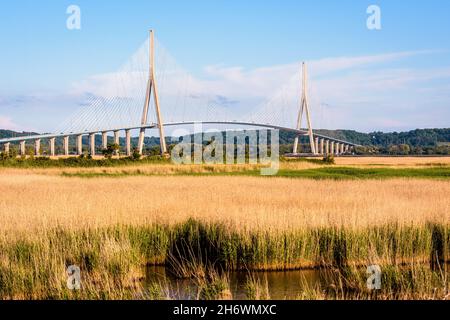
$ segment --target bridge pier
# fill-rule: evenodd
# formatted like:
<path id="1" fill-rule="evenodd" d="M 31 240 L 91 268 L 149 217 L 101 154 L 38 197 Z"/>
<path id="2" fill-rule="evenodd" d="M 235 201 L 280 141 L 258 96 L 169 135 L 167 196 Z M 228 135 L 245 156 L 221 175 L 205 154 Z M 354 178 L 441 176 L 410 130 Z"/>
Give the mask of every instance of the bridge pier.
<path id="1" fill-rule="evenodd" d="M 3 149 L 5 154 L 9 154 L 10 152 L 10 143 L 6 143 L 5 142 L 4 147 Z"/>
<path id="2" fill-rule="evenodd" d="M 19 152 L 21 156 L 25 156 L 26 154 L 26 147 L 25 142 L 26 144 L 25 140 L 21 140 L 23 141 L 20 141 L 19 146 Z"/>
<path id="3" fill-rule="evenodd" d="M 127 156 L 131 156 L 131 130 L 127 129 L 126 131 L 125 129 L 126 137 L 126 154 Z"/>
<path id="4" fill-rule="evenodd" d="M 40 156 L 41 143 L 41 139 L 36 139 L 35 142 L 35 156 Z"/>
<path id="5" fill-rule="evenodd" d="M 64 156 L 69 156 L 69 136 L 64 136 L 63 138 L 63 142 Z"/>
<path id="6" fill-rule="evenodd" d="M 108 145 L 107 134 L 107 132 L 102 132 L 102 149 L 107 149 Z"/>
<path id="7" fill-rule="evenodd" d="M 322 137 L 320 140 L 320 154 L 323 155 L 324 153 L 324 140 Z"/>
<path id="8" fill-rule="evenodd" d="M 77 135 L 76 139 L 76 143 L 77 155 L 79 155 L 79 156 L 83 154 L 82 141 L 82 135 Z"/>
<path id="9" fill-rule="evenodd" d="M 316 137 L 314 142 L 315 144 L 315 155 L 319 154 L 319 139 L 320 138 Z"/>
<path id="10" fill-rule="evenodd" d="M 89 153 L 93 158 L 95 155 L 95 133 L 91 133 L 90 135 L 89 133 Z"/>
<path id="11" fill-rule="evenodd" d="M 114 144 L 115 144 L 120 147 L 120 144 L 119 131 L 115 130 L 117 131 L 114 131 Z M 118 156 L 119 156 L 119 150 L 118 148 L 115 152 L 115 155 Z"/>
<path id="12" fill-rule="evenodd" d="M 49 141 L 49 155 L 52 157 L 56 156 L 55 155 L 55 139 L 57 138 L 50 138 Z"/>
<path id="13" fill-rule="evenodd" d="M 330 153 L 330 141 L 328 140 L 326 140 L 325 149 L 325 154 L 328 156 Z"/>
<path id="14" fill-rule="evenodd" d="M 345 146 L 342 142 L 340 146 L 341 146 L 341 151 L 340 149 L 342 155 L 343 154 L 345 153 Z"/>
<path id="15" fill-rule="evenodd" d="M 336 142 L 332 141 L 331 142 L 330 154 L 333 155 L 335 154 L 335 143 Z"/>
<path id="16" fill-rule="evenodd" d="M 293 154 L 296 154 L 294 155 L 298 154 L 298 149 L 299 139 L 300 139 L 298 135 L 295 138 L 293 148 Z"/>
<path id="17" fill-rule="evenodd" d="M 140 131 L 139 135 L 138 146 L 138 151 L 140 155 L 143 155 L 143 150 L 145 138 L 145 130 L 143 127 Z M 146 122 L 146 119 L 145 120 Z"/>
<path id="18" fill-rule="evenodd" d="M 339 156 L 340 154 L 340 144 L 341 143 L 337 142 L 335 148 L 336 156 Z"/>

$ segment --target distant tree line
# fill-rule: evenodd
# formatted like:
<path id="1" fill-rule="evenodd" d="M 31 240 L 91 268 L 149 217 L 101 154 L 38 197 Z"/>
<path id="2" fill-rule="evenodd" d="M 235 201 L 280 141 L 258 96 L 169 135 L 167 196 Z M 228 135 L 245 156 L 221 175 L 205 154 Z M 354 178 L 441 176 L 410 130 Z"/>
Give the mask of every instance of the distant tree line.
<path id="1" fill-rule="evenodd" d="M 450 155 L 450 128 L 445 129 L 419 129 L 406 132 L 397 132 L 387 133 L 379 132 L 363 133 L 352 130 L 315 130 L 316 133 L 342 140 L 350 141 L 354 143 L 363 146 L 355 148 L 355 153 L 362 155 L 378 154 L 385 155 Z M 282 131 L 280 134 L 280 154 L 291 153 L 293 144 L 295 137 L 295 133 Z M 159 153 L 159 137 L 146 137 L 144 153 L 151 155 L 155 155 Z M 20 133 L 9 130 L 0 130 L 0 139 L 4 138 L 33 135 L 37 133 L 25 132 Z M 310 152 L 309 142 L 308 137 L 301 137 L 300 142 L 300 147 L 303 152 Z M 56 143 L 57 151 L 62 153 L 62 143 L 61 139 L 57 139 Z M 75 138 L 72 136 L 71 145 L 71 152 L 75 152 Z M 101 137 L 99 134 L 96 138 L 96 144 L 100 149 L 101 141 Z M 137 146 L 137 137 L 132 138 L 132 147 Z M 83 145 L 87 147 L 88 143 L 88 137 L 83 137 Z M 120 145 L 122 150 L 125 143 L 124 138 L 120 138 Z M 166 140 L 168 145 L 173 144 L 174 140 L 168 137 Z M 43 149 L 47 148 L 44 139 L 42 145 Z M 28 147 L 32 153 L 32 146 Z M 190 138 L 194 141 L 194 137 Z M 208 144 L 205 140 L 204 144 Z"/>
<path id="2" fill-rule="evenodd" d="M 342 140 L 350 141 L 354 143 L 363 146 L 355 148 L 355 153 L 362 155 L 368 154 L 399 155 L 450 155 L 450 128 L 445 129 L 419 129 L 406 132 L 397 132 L 387 133 L 379 132 L 363 133 L 351 130 L 315 130 L 316 133 Z M 284 145 L 284 149 L 289 149 L 293 142 L 295 137 L 293 133 L 284 132 L 280 134 L 280 143 Z M 309 150 L 308 137 L 302 137 L 301 142 L 304 147 Z"/>

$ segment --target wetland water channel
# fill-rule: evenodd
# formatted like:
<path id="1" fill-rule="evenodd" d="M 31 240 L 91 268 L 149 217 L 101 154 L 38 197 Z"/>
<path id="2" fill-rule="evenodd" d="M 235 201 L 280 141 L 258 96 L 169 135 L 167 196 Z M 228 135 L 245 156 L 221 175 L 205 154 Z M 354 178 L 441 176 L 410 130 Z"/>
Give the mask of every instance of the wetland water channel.
<path id="1" fill-rule="evenodd" d="M 267 282 L 270 298 L 275 300 L 296 299 L 301 293 L 305 287 L 313 287 L 323 285 L 325 281 L 325 277 L 323 276 L 323 272 L 317 269 L 310 270 L 288 271 L 260 272 L 252 272 L 251 275 L 254 279 L 258 279 L 262 286 L 265 287 Z M 150 286 L 153 283 L 159 283 L 164 285 L 169 290 L 170 296 L 176 299 L 187 300 L 197 299 L 198 289 L 194 282 L 190 279 L 179 279 L 174 276 L 162 266 L 149 266 L 146 271 L 146 284 Z M 241 271 L 234 271 L 229 273 L 230 290 L 233 299 L 238 300 L 247 299 L 246 288 L 247 279 L 250 275 L 249 272 Z"/>
<path id="2" fill-rule="evenodd" d="M 249 298 L 247 292 L 247 282 L 249 278 L 257 281 L 266 293 L 268 288 L 269 297 L 261 297 L 276 300 L 295 300 L 301 298 L 304 293 L 310 289 L 318 288 L 325 289 L 331 285 L 329 269 L 306 269 L 306 270 L 284 271 L 259 272 L 233 271 L 228 273 L 228 279 L 231 298 L 235 300 L 244 300 Z M 194 280 L 190 279 L 179 279 L 174 276 L 163 266 L 149 266 L 146 268 L 145 287 L 149 288 L 156 283 L 162 286 L 171 299 L 184 300 L 193 300 L 198 299 L 199 289 Z M 442 270 L 438 273 L 445 276 L 445 280 L 449 278 L 450 263 L 447 262 Z M 365 287 L 367 278 L 361 277 L 361 287 Z M 401 269 L 408 272 L 413 271 L 407 266 L 401 267 Z M 431 272 L 427 265 L 426 272 Z"/>

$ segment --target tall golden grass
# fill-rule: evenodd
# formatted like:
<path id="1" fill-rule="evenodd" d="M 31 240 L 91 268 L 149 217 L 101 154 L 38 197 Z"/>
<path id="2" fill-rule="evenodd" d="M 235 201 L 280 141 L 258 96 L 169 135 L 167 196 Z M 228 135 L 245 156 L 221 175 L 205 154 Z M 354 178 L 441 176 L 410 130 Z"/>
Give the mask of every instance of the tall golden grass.
<path id="1" fill-rule="evenodd" d="M 429 221 L 450 222 L 450 182 L 446 181 L 399 179 L 380 181 L 376 180 L 338 181 L 325 180 L 321 181 L 274 178 L 266 179 L 258 177 L 188 177 L 184 176 L 152 177 L 139 176 L 133 177 L 84 179 L 30 174 L 13 173 L 0 175 L 0 231 L 10 233 L 40 231 L 57 227 L 80 229 L 87 227 L 103 227 L 116 224 L 130 224 L 135 225 L 153 223 L 173 224 L 192 218 L 207 222 L 229 222 L 243 229 L 297 229 L 301 228 L 342 226 L 346 228 L 362 228 L 384 223 L 416 224 L 420 225 Z"/>
<path id="2" fill-rule="evenodd" d="M 168 163 L 166 164 L 142 164 L 136 163 L 135 165 L 104 167 L 77 167 L 31 168 L 22 168 L 0 167 L 0 175 L 16 175 L 36 174 L 50 176 L 48 175 L 75 174 L 90 174 L 143 175 L 164 175 L 187 174 L 216 173 L 225 173 L 246 172 L 259 170 L 264 166 L 260 165 L 241 164 L 229 165 L 225 164 L 203 165 L 180 165 Z M 300 170 L 317 168 L 325 166 L 319 164 L 301 161 L 303 162 L 281 162 L 280 167 L 284 169 Z"/>
<path id="3" fill-rule="evenodd" d="M 148 263 L 167 263 L 168 254 L 177 252 L 176 244 L 196 246 L 233 267 L 247 266 L 256 269 L 278 269 L 316 266 L 326 264 L 345 266 L 350 263 L 379 263 L 396 265 L 405 261 L 425 262 L 434 257 L 441 259 L 448 255 L 450 215 L 450 180 L 389 179 L 385 180 L 309 180 L 239 176 L 131 176 L 83 178 L 60 176 L 63 171 L 91 170 L 102 173 L 106 170 L 142 170 L 163 174 L 177 170 L 248 170 L 248 166 L 207 166 L 139 165 L 135 167 L 80 169 L 0 169 L 0 298 L 64 299 L 69 298 L 99 299 L 132 298 L 142 294 L 143 266 Z M 83 271 L 83 290 L 78 293 L 67 290 L 65 269 L 70 264 L 80 265 Z M 301 162 L 286 164 L 299 168 L 319 165 Z M 419 291 L 429 292 L 433 283 L 425 281 Z M 198 250 L 193 250 L 193 262 L 198 258 Z M 189 261 L 182 255 L 174 261 Z M 446 279 L 442 288 L 449 288 Z"/>

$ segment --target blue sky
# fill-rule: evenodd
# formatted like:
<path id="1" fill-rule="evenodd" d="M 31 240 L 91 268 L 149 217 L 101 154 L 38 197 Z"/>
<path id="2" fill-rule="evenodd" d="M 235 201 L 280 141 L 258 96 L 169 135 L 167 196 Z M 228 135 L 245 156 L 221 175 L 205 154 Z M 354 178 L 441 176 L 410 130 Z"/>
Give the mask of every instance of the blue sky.
<path id="1" fill-rule="evenodd" d="M 447 0 L 413 1 L 344 0 L 340 1 L 233 1 L 181 1 L 31 0 L 18 0 L 0 4 L 0 38 L 1 42 L 0 63 L 0 127 L 21 130 L 50 131 L 73 112 L 77 101 L 72 89 L 74 85 L 96 75 L 115 72 L 145 40 L 149 28 L 156 29 L 158 38 L 182 66 L 198 77 L 205 76 L 205 70 L 214 69 L 213 76 L 223 77 L 224 85 L 233 68 L 239 67 L 240 76 L 254 76 L 260 69 L 292 64 L 303 60 L 310 61 L 317 71 L 311 70 L 312 83 L 316 86 L 316 124 L 321 127 L 355 129 L 364 131 L 379 130 L 405 130 L 420 127 L 450 127 L 450 4 Z M 366 29 L 367 7 L 373 3 L 381 8 L 382 30 L 376 31 Z M 67 30 L 66 25 L 66 9 L 73 3 L 81 8 L 81 30 Z M 325 67 L 328 63 L 342 63 L 343 58 L 352 60 L 346 66 L 335 70 Z M 235 98 L 230 85 L 229 99 Z M 356 62 L 362 57 L 366 57 L 365 63 Z"/>

